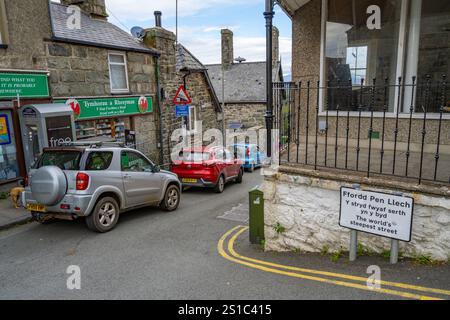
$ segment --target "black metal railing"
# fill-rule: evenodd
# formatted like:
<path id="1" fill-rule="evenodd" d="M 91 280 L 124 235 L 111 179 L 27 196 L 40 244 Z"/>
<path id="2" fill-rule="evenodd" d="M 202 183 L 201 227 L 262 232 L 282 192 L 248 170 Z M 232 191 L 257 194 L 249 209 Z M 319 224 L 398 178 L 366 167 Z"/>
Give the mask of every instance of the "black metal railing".
<path id="1" fill-rule="evenodd" d="M 351 80 L 344 82 L 330 80 L 324 86 L 318 81 L 287 82 L 273 84 L 274 106 L 274 128 L 279 130 L 280 156 L 280 163 L 299 164 L 312 167 L 317 170 L 323 168 L 329 168 L 363 172 L 369 177 L 375 175 L 385 175 L 412 179 L 416 179 L 420 183 L 427 181 L 450 183 L 450 96 L 446 75 L 437 81 L 428 76 L 420 81 L 415 78 L 405 82 L 401 77 L 393 85 L 387 78 L 382 81 L 373 80 L 369 83 L 362 82 L 356 85 Z"/>

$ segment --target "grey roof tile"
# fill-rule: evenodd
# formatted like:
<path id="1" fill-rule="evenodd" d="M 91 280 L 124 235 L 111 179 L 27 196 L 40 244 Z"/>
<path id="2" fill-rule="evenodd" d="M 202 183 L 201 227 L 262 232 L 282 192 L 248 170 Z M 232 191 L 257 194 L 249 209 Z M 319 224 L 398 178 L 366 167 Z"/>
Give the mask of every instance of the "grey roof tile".
<path id="1" fill-rule="evenodd" d="M 236 63 L 232 65 L 224 72 L 225 76 L 225 102 L 266 102 L 266 62 L 250 62 L 248 63 Z M 223 102 L 222 85 L 222 68 L 221 64 L 217 64 L 213 65 L 206 65 L 207 70 L 220 102 Z M 277 81 L 280 71 L 280 63 L 278 63 L 273 72 L 274 81 Z"/>
<path id="2" fill-rule="evenodd" d="M 67 11 L 67 6 L 56 3 L 51 3 L 51 14 L 53 30 L 53 36 L 58 40 L 72 42 L 101 47 L 107 47 L 127 51 L 137 51 L 152 54 L 157 54 L 157 52 L 146 47 L 136 39 L 126 32 L 114 25 L 106 21 L 91 18 L 91 17 L 84 13 L 81 14 L 81 29 L 71 29 L 67 27 L 67 22 L 70 15 Z"/>
<path id="3" fill-rule="evenodd" d="M 206 69 L 204 65 L 188 50 L 182 45 L 178 43 L 177 48 L 177 69 L 178 71 L 184 69 L 193 71 L 195 70 L 199 71 L 200 70 L 204 71 Z"/>

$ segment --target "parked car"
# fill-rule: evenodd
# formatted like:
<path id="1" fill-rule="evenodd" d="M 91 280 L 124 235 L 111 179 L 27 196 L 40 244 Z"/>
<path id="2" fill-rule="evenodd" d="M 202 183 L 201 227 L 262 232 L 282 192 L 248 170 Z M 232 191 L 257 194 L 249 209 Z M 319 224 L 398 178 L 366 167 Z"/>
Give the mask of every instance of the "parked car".
<path id="1" fill-rule="evenodd" d="M 226 183 L 233 181 L 237 183 L 242 183 L 244 172 L 243 163 L 239 159 L 235 158 L 229 150 L 220 147 L 208 148 L 199 148 L 185 149 L 180 152 L 179 160 L 173 162 L 171 169 L 172 172 L 178 175 L 182 183 L 183 187 L 200 187 L 213 188 L 216 193 L 223 193 Z"/>
<path id="2" fill-rule="evenodd" d="M 26 188 L 22 195 L 22 201 L 30 212 L 35 220 L 44 223 L 51 219 L 73 220 L 85 216 L 86 223 L 90 230 L 102 233 L 112 230 L 116 225 L 122 212 L 146 206 L 159 206 L 167 211 L 172 211 L 178 208 L 181 198 L 181 185 L 176 175 L 167 171 L 163 171 L 139 151 L 115 145 L 107 146 L 100 143 L 91 143 L 87 144 L 73 144 L 63 147 L 47 148 L 30 171 Z"/>
<path id="3" fill-rule="evenodd" d="M 235 154 L 236 152 L 237 157 L 243 161 L 245 170 L 252 172 L 257 168 L 262 167 L 265 156 L 260 150 L 259 146 L 254 144 L 233 144 L 230 148 Z"/>

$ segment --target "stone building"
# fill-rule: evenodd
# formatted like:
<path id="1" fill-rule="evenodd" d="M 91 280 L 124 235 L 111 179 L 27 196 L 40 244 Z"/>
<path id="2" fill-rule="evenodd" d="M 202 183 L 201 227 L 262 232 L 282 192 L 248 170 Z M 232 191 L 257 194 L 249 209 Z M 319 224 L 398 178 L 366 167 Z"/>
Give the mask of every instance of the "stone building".
<path id="1" fill-rule="evenodd" d="M 47 66 L 50 73 L 51 94 L 54 101 L 60 102 L 77 100 L 82 108 L 76 122 L 77 140 L 87 139 L 92 140 L 102 138 L 126 141 L 126 136 L 131 136 L 132 143 L 157 163 L 160 158 L 159 122 L 156 69 L 159 53 L 155 50 L 148 48 L 126 32 L 108 22 L 104 1 L 94 0 L 84 2 L 80 4 L 81 14 L 80 28 L 68 28 L 67 22 L 72 14 L 66 5 L 81 3 L 71 0 L 63 0 L 61 4 L 52 3 L 50 7 L 53 34 L 49 41 L 45 40 Z M 147 110 L 142 113 L 133 101 L 145 96 L 149 105 Z M 93 112 L 91 105 L 101 105 Z M 112 103 L 115 107 L 102 107 Z"/>
<path id="2" fill-rule="evenodd" d="M 75 112 L 77 140 L 122 140 L 133 144 L 156 162 L 161 162 L 160 120 L 158 99 L 157 62 L 160 55 L 156 50 L 147 47 L 127 33 L 108 22 L 104 0 L 88 0 L 84 1 L 62 0 L 61 4 L 43 0 L 22 0 L 18 1 L 2 0 L 0 4 L 0 46 L 0 125 L 1 129 L 0 184 L 10 183 L 20 179 L 26 174 L 25 158 L 22 145 L 30 145 L 31 158 L 36 158 L 41 149 L 37 141 L 35 127 L 27 127 L 27 132 L 21 132 L 18 118 L 23 106 L 33 103 L 70 103 Z M 79 11 L 73 9 L 72 4 L 81 6 Z"/>
<path id="3" fill-rule="evenodd" d="M 11 76 L 25 73 L 29 75 L 26 80 L 39 82 L 39 86 L 30 91 L 28 95 L 21 97 L 21 103 L 50 102 L 47 81 L 48 77 L 47 73 L 46 48 L 43 42 L 43 38 L 51 38 L 51 26 L 47 1 L 9 1 L 1 0 L 0 5 L 0 112 L 0 185 L 10 182 L 14 182 L 24 176 L 26 171 L 22 149 L 21 135 L 19 121 L 16 111 L 18 101 L 14 88 L 21 84 L 25 85 L 27 83 L 16 81 L 19 77 Z"/>
<path id="4" fill-rule="evenodd" d="M 225 101 L 225 116 L 228 129 L 230 125 L 237 125 L 242 127 L 242 129 L 256 127 L 265 127 L 266 101 L 266 62 L 242 62 L 241 58 L 234 59 L 233 31 L 227 29 L 221 30 L 222 40 L 222 64 L 206 65 L 207 70 L 218 97 L 221 104 Z M 283 81 L 283 74 L 280 60 L 279 59 L 279 31 L 274 27 L 273 38 L 274 47 L 273 52 L 273 81 L 278 82 Z M 225 82 L 223 84 L 222 77 L 223 73 Z"/>
<path id="5" fill-rule="evenodd" d="M 206 68 L 192 53 L 181 44 L 176 44 L 175 34 L 165 29 L 160 25 L 146 30 L 146 34 L 144 40 L 145 45 L 161 52 L 161 58 L 159 67 L 161 71 L 160 76 L 162 96 L 161 108 L 162 136 L 164 155 L 164 163 L 166 166 L 170 164 L 170 156 L 172 149 L 179 141 L 172 141 L 172 134 L 176 129 L 185 128 L 187 136 L 192 138 L 196 135 L 202 134 L 209 129 L 222 129 L 222 112 L 219 100 L 212 84 Z M 176 117 L 175 106 L 172 101 L 178 90 L 182 84 L 193 102 L 189 107 L 189 116 L 185 117 Z M 202 141 L 202 145 L 208 145 L 211 141 Z M 198 122 L 202 122 L 202 128 L 198 128 Z M 155 15 L 161 15 L 157 11 Z M 162 21 L 158 17 L 156 21 Z"/>
<path id="6" fill-rule="evenodd" d="M 400 251 L 407 257 L 427 256 L 437 260 L 448 260 L 450 256 L 449 238 L 450 212 L 450 118 L 448 77 L 450 73 L 450 35 L 449 31 L 450 3 L 437 0 L 385 1 L 315 0 L 279 0 L 279 4 L 292 20 L 293 31 L 292 38 L 292 83 L 274 87 L 275 107 L 280 133 L 280 170 L 274 175 L 266 178 L 265 189 L 266 248 L 270 250 L 303 250 L 309 252 L 319 252 L 325 248 L 333 252 L 349 250 L 350 230 L 340 226 L 341 187 L 346 187 L 359 190 L 380 192 L 388 196 L 397 195 L 414 199 L 411 242 L 400 242 Z M 370 234 L 367 228 L 356 227 L 357 221 L 354 228 L 361 231 L 359 240 L 362 247 L 380 253 L 389 249 L 395 241 Z M 387 222 L 381 218 L 376 221 L 397 230 L 405 225 L 391 224 L 393 217 L 387 214 Z M 278 222 L 287 231 L 278 235 L 273 228 Z"/>

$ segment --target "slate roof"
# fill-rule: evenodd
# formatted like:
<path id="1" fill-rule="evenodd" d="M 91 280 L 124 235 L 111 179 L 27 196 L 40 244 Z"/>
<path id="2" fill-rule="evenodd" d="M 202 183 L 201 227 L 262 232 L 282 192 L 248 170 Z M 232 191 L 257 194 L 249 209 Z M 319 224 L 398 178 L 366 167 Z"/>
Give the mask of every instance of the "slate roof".
<path id="1" fill-rule="evenodd" d="M 181 44 L 177 44 L 176 61 L 176 67 L 177 71 L 187 72 L 199 72 L 204 74 L 207 85 L 212 97 L 215 108 L 217 112 L 221 112 L 221 106 L 218 99 L 216 90 L 212 83 L 206 68 L 194 55 Z"/>
<path id="2" fill-rule="evenodd" d="M 96 19 L 92 19 L 89 15 L 81 12 L 81 29 L 68 29 L 67 22 L 70 15 L 67 12 L 67 6 L 52 2 L 50 6 L 51 10 L 51 16 L 53 32 L 53 40 L 94 46 L 126 51 L 133 51 L 157 55 L 157 52 L 146 47 L 136 39 L 126 32 L 114 25 L 106 21 Z"/>
<path id="3" fill-rule="evenodd" d="M 225 103 L 234 103 L 257 102 L 266 103 L 266 61 L 260 62 L 236 63 L 231 65 L 229 69 L 225 71 Z M 221 64 L 216 64 L 214 65 L 206 65 L 207 71 L 218 97 L 220 102 L 223 103 L 222 86 L 222 68 Z M 279 81 L 279 75 L 281 78 L 281 65 L 279 62 L 273 71 L 273 77 L 274 81 Z"/>
<path id="4" fill-rule="evenodd" d="M 205 66 L 188 50 L 182 45 L 178 43 L 177 48 L 177 70 L 179 71 L 185 69 L 183 70 L 198 71 L 202 71 L 206 70 Z"/>

